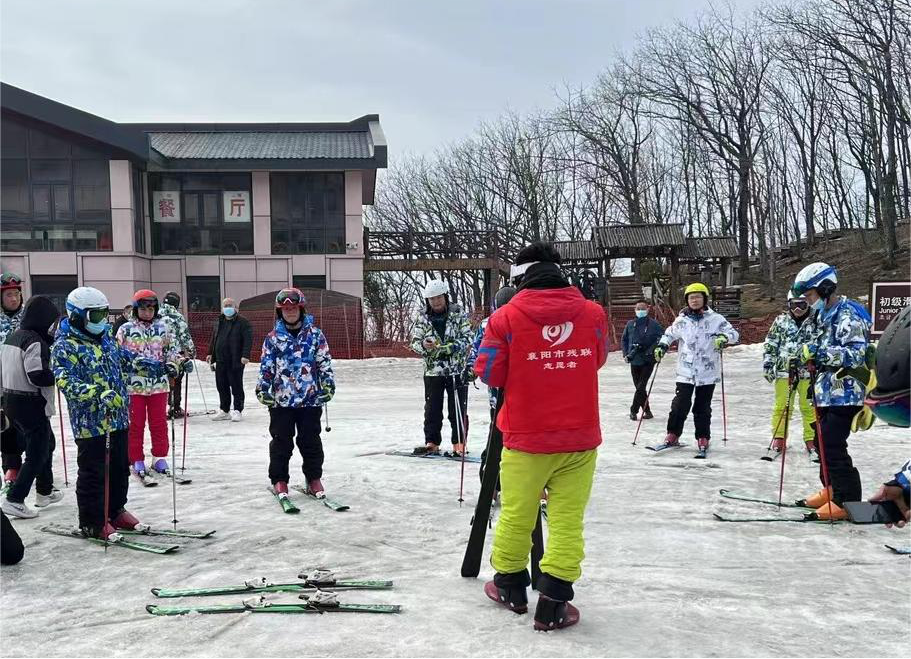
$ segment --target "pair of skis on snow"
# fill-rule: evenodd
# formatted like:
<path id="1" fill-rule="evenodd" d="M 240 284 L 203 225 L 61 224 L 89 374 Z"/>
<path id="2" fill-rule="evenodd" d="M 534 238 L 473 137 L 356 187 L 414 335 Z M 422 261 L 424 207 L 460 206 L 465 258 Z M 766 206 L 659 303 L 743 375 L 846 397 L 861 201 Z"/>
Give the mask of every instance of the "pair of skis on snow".
<path id="1" fill-rule="evenodd" d="M 319 569 L 312 572 L 298 575 L 299 581 L 280 583 L 271 582 L 263 578 L 245 581 L 244 584 L 199 588 L 152 588 L 152 594 L 160 598 L 168 598 L 221 595 L 254 595 L 236 603 L 189 606 L 167 606 L 152 604 L 145 606 L 150 614 L 161 616 L 181 615 L 191 613 L 315 613 L 341 612 L 358 613 L 398 613 L 403 609 L 399 604 L 368 604 L 340 602 L 335 591 L 360 590 L 387 590 L 393 588 L 393 582 L 388 580 L 337 579 L 331 571 Z M 276 593 L 297 593 L 297 601 L 276 601 L 268 599 L 267 595 Z"/>
<path id="2" fill-rule="evenodd" d="M 322 502 L 324 506 L 338 512 L 350 510 L 350 506 L 324 496 L 320 497 L 315 495 L 302 486 L 296 485 L 291 488 L 300 493 L 310 500 Z M 265 488 L 279 503 L 285 513 L 290 514 L 298 514 L 300 509 L 287 493 L 276 493 L 270 485 Z"/>
<path id="3" fill-rule="evenodd" d="M 131 469 L 132 475 L 145 487 L 153 487 L 158 485 L 159 479 L 164 480 L 169 482 L 173 476 L 170 468 L 164 472 L 155 472 L 156 476 L 151 475 L 149 472 L 136 472 Z M 192 479 L 173 474 L 174 481 L 180 485 L 184 485 L 192 483 Z"/>
<path id="4" fill-rule="evenodd" d="M 661 451 L 684 448 L 689 445 L 685 443 L 680 443 L 672 445 L 661 443 L 661 444 L 650 446 L 646 446 L 645 448 L 654 452 L 663 452 Z M 697 448 L 697 452 L 693 457 L 696 459 L 705 459 L 707 456 L 708 448 Z"/>
<path id="5" fill-rule="evenodd" d="M 40 531 L 62 536 L 80 539 L 102 546 L 114 546 L 157 554 L 169 554 L 177 551 L 182 546 L 177 544 L 167 544 L 134 539 L 135 537 L 150 536 L 179 537 L 197 539 L 208 539 L 214 534 L 215 530 L 202 531 L 181 529 L 176 530 L 163 528 L 155 528 L 144 525 L 132 530 L 120 530 L 105 539 L 86 536 L 77 528 L 60 525 L 49 525 L 41 527 Z"/>

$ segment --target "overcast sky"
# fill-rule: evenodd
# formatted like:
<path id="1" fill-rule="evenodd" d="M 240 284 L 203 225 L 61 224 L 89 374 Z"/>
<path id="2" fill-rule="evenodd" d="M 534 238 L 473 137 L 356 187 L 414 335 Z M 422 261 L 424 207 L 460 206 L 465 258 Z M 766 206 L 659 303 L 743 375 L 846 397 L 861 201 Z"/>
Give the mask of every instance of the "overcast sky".
<path id="1" fill-rule="evenodd" d="M 643 31 L 693 16 L 709 7 L 709 0 L 159 0 L 1 0 L 0 11 L 0 75 L 3 81 L 116 121 L 346 121 L 367 113 L 379 113 L 393 158 L 405 152 L 423 153 L 469 134 L 481 121 L 492 119 L 508 109 L 521 112 L 553 106 L 555 88 L 588 83 L 621 51 L 629 50 Z M 756 5 L 758 0 L 729 0 L 740 12 Z"/>

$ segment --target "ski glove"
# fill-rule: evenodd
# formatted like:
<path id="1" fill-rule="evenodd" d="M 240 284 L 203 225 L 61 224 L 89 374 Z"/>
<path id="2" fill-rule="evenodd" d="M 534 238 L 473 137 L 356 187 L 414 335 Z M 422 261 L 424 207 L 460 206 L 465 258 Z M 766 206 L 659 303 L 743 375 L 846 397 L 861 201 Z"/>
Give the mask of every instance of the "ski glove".
<path id="1" fill-rule="evenodd" d="M 139 374 L 149 377 L 154 377 L 160 375 L 163 371 L 163 367 L 162 363 L 154 359 L 141 357 L 133 360 L 132 365 L 133 369 Z"/>
<path id="2" fill-rule="evenodd" d="M 800 353 L 801 363 L 807 363 L 816 359 L 818 352 L 818 346 L 814 344 L 804 344 L 801 349 Z"/>
<path id="3" fill-rule="evenodd" d="M 319 402 L 324 405 L 329 403 L 334 396 L 335 390 L 335 385 L 331 382 L 322 383 L 322 386 L 317 396 Z"/>
<path id="4" fill-rule="evenodd" d="M 169 362 L 165 364 L 165 370 L 168 376 L 175 379 L 178 377 L 179 373 L 177 366 L 174 364 Z"/>
<path id="5" fill-rule="evenodd" d="M 443 359 L 452 356 L 455 351 L 455 345 L 452 343 L 449 343 L 442 345 L 435 350 L 434 355 L 437 359 Z"/>
<path id="6" fill-rule="evenodd" d="M 729 342 L 727 336 L 723 335 L 718 335 L 714 337 L 713 341 L 716 351 L 722 351 L 726 347 Z"/>
<path id="7" fill-rule="evenodd" d="M 773 383 L 777 377 L 776 370 L 773 364 L 764 368 L 764 376 L 765 380 L 769 383 Z"/>
<path id="8" fill-rule="evenodd" d="M 663 345 L 659 344 L 654 350 L 654 357 L 656 362 L 660 363 L 663 357 L 667 351 L 667 347 Z"/>
<path id="9" fill-rule="evenodd" d="M 188 373 L 193 372 L 194 368 L 194 363 L 192 359 L 187 359 L 181 364 L 183 372 Z"/>
<path id="10" fill-rule="evenodd" d="M 271 408 L 275 406 L 276 402 L 274 398 L 270 393 L 265 391 L 257 390 L 256 395 L 257 400 L 266 407 Z"/>
<path id="11" fill-rule="evenodd" d="M 100 394 L 99 399 L 104 406 L 110 410 L 115 410 L 123 407 L 125 402 L 123 397 L 115 391 L 110 389 L 104 391 Z"/>

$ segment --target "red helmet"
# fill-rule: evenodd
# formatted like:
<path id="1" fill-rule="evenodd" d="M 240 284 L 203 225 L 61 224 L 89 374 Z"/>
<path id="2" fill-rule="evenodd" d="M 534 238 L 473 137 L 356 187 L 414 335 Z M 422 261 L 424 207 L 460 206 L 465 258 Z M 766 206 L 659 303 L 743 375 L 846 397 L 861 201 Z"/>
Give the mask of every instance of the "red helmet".
<path id="1" fill-rule="evenodd" d="M 138 309 L 142 301 L 150 301 L 154 303 L 155 310 L 155 314 L 157 317 L 159 310 L 159 302 L 156 294 L 153 290 L 147 289 L 140 289 L 134 294 L 132 303 L 134 310 Z"/>
<path id="2" fill-rule="evenodd" d="M 10 272 L 3 272 L 0 276 L 0 290 L 14 289 L 21 290 L 22 288 L 22 278 L 15 274 Z"/>

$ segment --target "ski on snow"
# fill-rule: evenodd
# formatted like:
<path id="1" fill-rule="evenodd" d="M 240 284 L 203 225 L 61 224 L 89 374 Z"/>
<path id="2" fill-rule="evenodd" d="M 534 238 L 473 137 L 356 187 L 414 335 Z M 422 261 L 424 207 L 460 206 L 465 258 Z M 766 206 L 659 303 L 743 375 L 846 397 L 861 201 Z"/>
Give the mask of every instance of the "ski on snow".
<path id="1" fill-rule="evenodd" d="M 118 533 L 113 535 L 107 540 L 83 535 L 79 529 L 60 525 L 50 525 L 41 527 L 40 531 L 83 540 L 103 546 L 117 546 L 157 554 L 167 554 L 178 550 L 181 545 L 170 545 L 154 543 L 141 542 L 127 539 Z"/>
<path id="2" fill-rule="evenodd" d="M 658 445 L 648 446 L 644 447 L 649 451 L 659 452 L 671 449 L 685 448 L 689 445 L 685 443 L 680 443 L 673 445 L 668 445 L 663 443 Z"/>
<path id="3" fill-rule="evenodd" d="M 462 462 L 462 457 L 458 455 L 449 453 L 431 454 L 415 454 L 411 452 L 402 450 L 392 450 L 384 453 L 387 455 L 433 460 L 438 460 L 454 462 Z M 478 456 L 467 455 L 464 459 L 466 463 L 473 463 L 480 464 L 481 460 Z"/>
<path id="4" fill-rule="evenodd" d="M 132 475 L 145 487 L 154 487 L 158 485 L 158 481 L 154 478 L 147 472 L 138 472 L 132 471 Z"/>
<path id="5" fill-rule="evenodd" d="M 393 588 L 393 580 L 336 579 L 332 576 L 313 579 L 302 573 L 299 577 L 300 581 L 280 583 L 271 582 L 264 578 L 247 580 L 243 584 L 197 588 L 151 588 L 152 595 L 162 598 L 166 598 L 255 593 L 276 593 L 280 592 L 303 593 L 326 589 L 333 590 L 387 590 Z"/>
<path id="6" fill-rule="evenodd" d="M 304 495 L 311 500 L 322 502 L 324 506 L 339 512 L 350 510 L 350 506 L 347 505 L 325 496 L 321 497 L 316 496 L 308 491 L 306 487 L 299 485 L 295 485 L 291 488 Z"/>
<path id="7" fill-rule="evenodd" d="M 892 552 L 896 554 L 903 555 L 911 555 L 911 546 L 903 547 L 897 547 L 886 544 L 884 546 Z"/>
<path id="8" fill-rule="evenodd" d="M 287 602 L 271 601 L 262 596 L 250 598 L 239 603 L 195 606 L 164 606 L 152 604 L 146 606 L 146 610 L 151 614 L 160 616 L 179 615 L 194 613 L 206 614 L 225 613 L 282 613 L 286 614 L 305 613 L 327 613 L 334 612 L 391 614 L 401 612 L 402 606 L 391 604 L 363 604 L 339 602 L 335 593 L 317 592 L 311 595 L 303 594 L 298 598 L 303 601 Z"/>
<path id="9" fill-rule="evenodd" d="M 152 478 L 158 479 L 164 482 L 170 481 L 172 477 L 172 473 L 170 469 L 163 472 L 154 472 L 155 474 Z M 192 483 L 192 479 L 174 474 L 173 477 L 175 481 L 178 485 L 183 485 Z"/>
<path id="10" fill-rule="evenodd" d="M 300 512 L 300 510 L 287 494 L 281 493 L 276 493 L 271 486 L 267 486 L 266 489 L 279 503 L 285 513 L 292 514 L 296 514 Z"/>
<path id="11" fill-rule="evenodd" d="M 779 506 L 778 501 L 756 498 L 736 493 L 726 489 L 720 489 L 719 493 L 722 497 L 735 500 Z M 782 501 L 781 506 L 783 507 L 807 509 L 813 509 L 794 501 Z"/>
<path id="12" fill-rule="evenodd" d="M 155 528 L 144 525 L 140 525 L 140 527 L 132 530 L 118 530 L 118 534 L 133 536 L 158 536 L 181 537 L 201 539 L 210 538 L 217 530 L 198 530 L 180 529 L 176 530 L 164 528 Z"/>
<path id="13" fill-rule="evenodd" d="M 738 522 L 743 523 L 754 522 L 761 523 L 784 522 L 800 523 L 823 524 L 829 524 L 834 522 L 828 520 L 823 520 L 817 519 L 809 514 L 801 518 L 779 517 L 749 517 L 745 518 L 735 517 L 728 517 L 717 513 L 713 513 L 714 518 L 718 521 L 725 522 Z M 839 523 L 843 520 L 835 520 L 834 523 Z"/>

